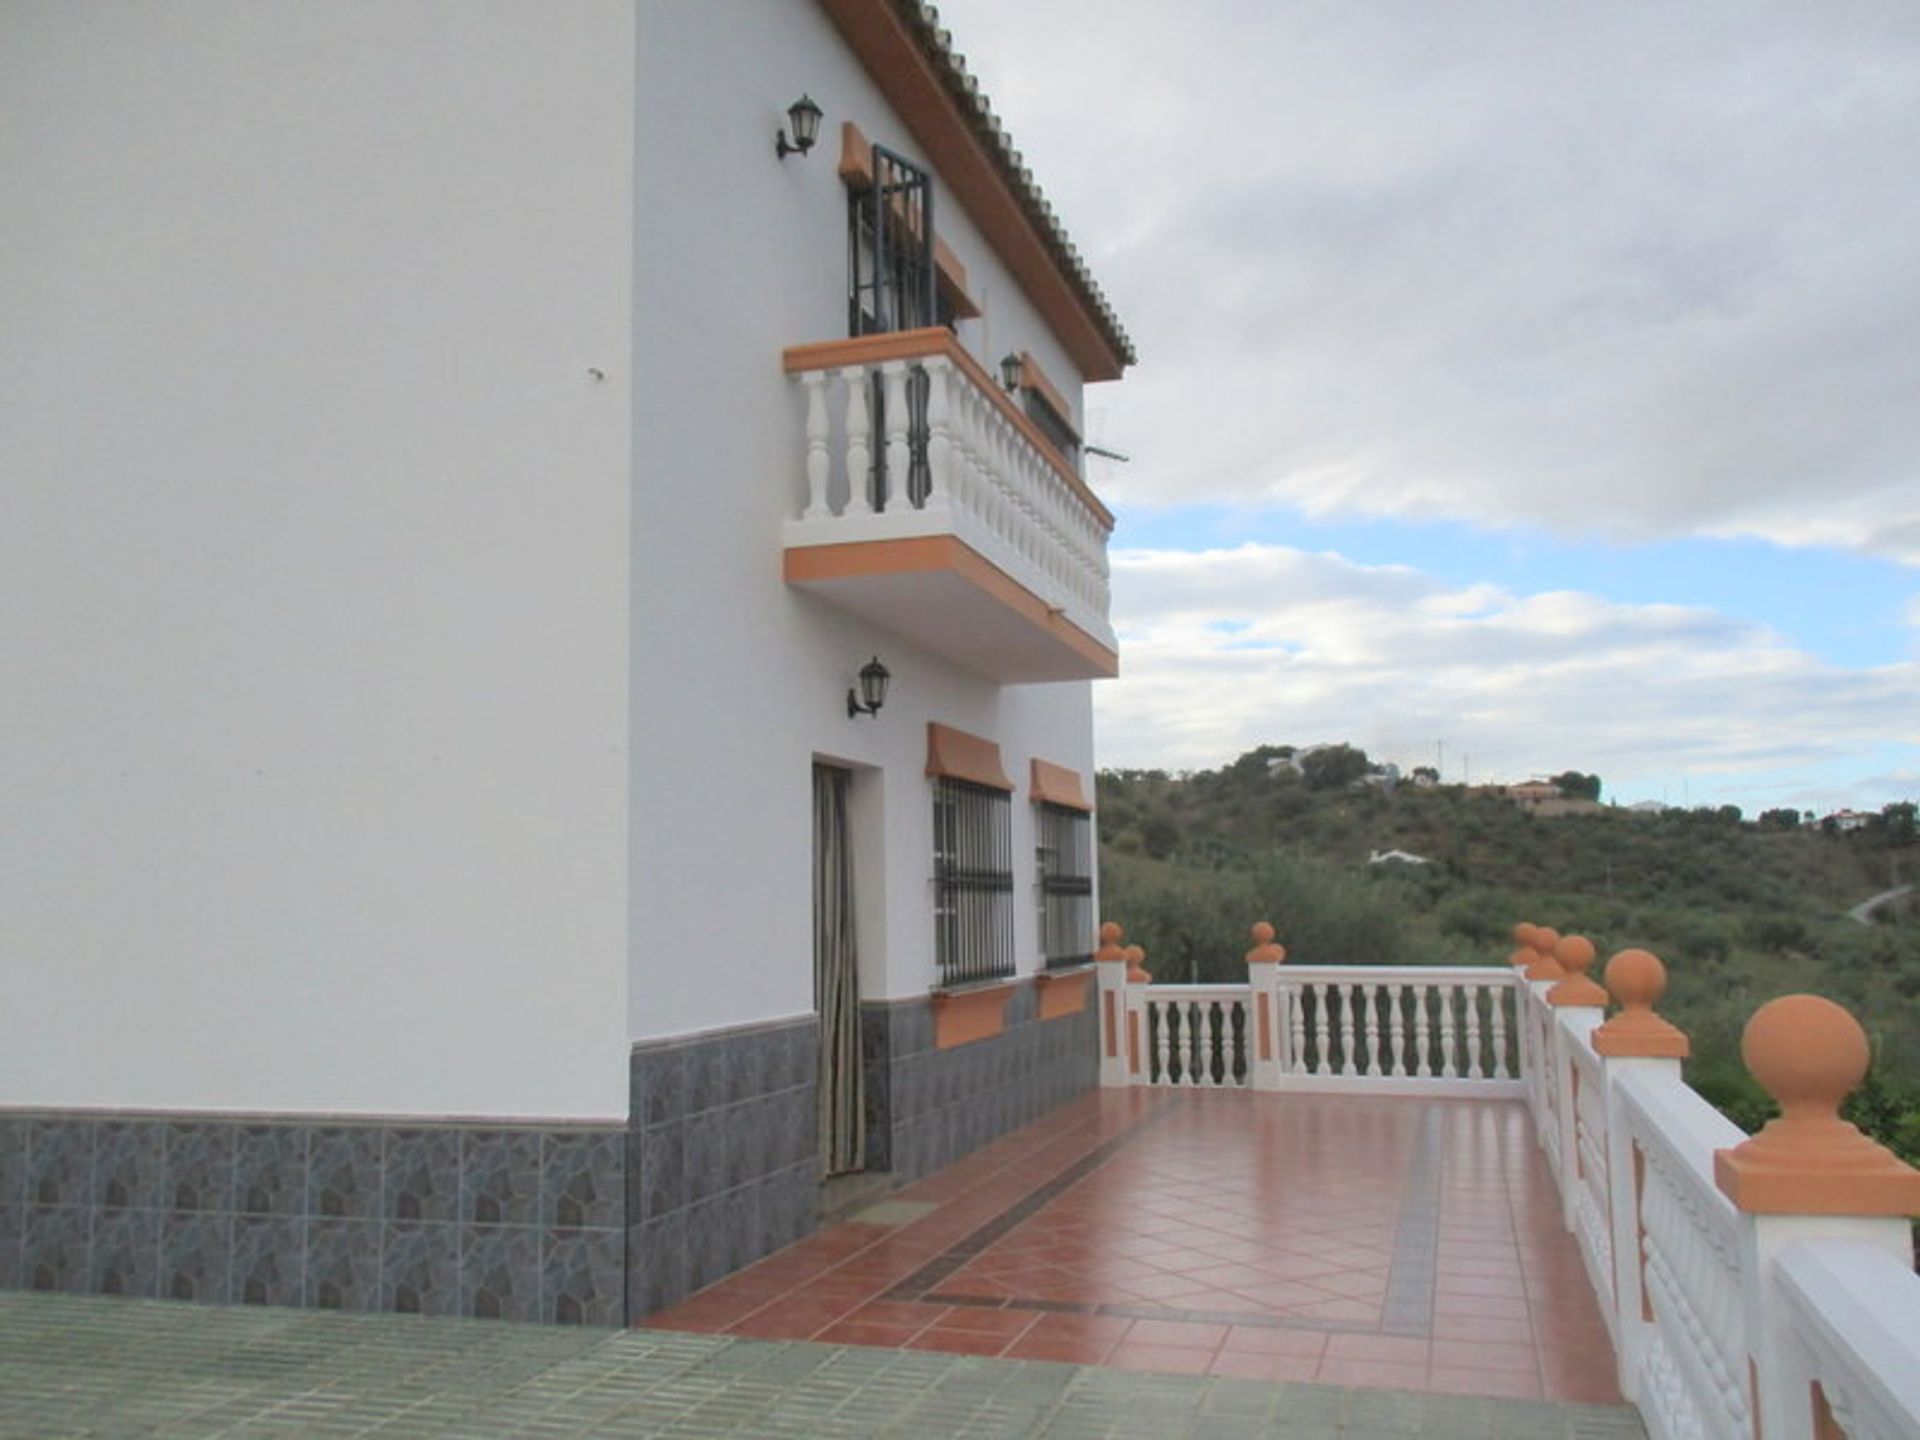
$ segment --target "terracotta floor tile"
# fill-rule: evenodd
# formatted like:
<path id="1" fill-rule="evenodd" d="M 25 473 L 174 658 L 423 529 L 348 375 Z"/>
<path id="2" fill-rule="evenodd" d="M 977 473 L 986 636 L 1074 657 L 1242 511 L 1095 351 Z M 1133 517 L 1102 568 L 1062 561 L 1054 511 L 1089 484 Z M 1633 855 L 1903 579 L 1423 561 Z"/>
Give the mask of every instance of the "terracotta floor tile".
<path id="1" fill-rule="evenodd" d="M 1030 1329 L 1037 1319 L 1037 1313 L 1030 1311 L 957 1306 L 935 1314 L 933 1324 L 944 1330 L 957 1330 L 996 1335 L 1006 1338 L 1016 1336 Z"/>
<path id="2" fill-rule="evenodd" d="M 1002 1353 L 1005 1358 L 1040 1360 L 1087 1365 L 1098 1365 L 1105 1362 L 1116 1342 L 1091 1339 L 1055 1339 L 1029 1333 L 1014 1340 Z"/>
<path id="3" fill-rule="evenodd" d="M 919 1332 L 922 1327 L 843 1321 L 830 1325 L 812 1338 L 822 1343 L 843 1344 L 890 1348 L 901 1348 Z"/>
<path id="4" fill-rule="evenodd" d="M 1324 1352 L 1330 1337 L 1325 1331 L 1259 1326 L 1232 1326 L 1222 1344 L 1223 1351 L 1237 1351 L 1245 1353 L 1290 1356 L 1296 1358 L 1319 1358 Z"/>
<path id="5" fill-rule="evenodd" d="M 1209 1350 L 1153 1345 L 1139 1345 L 1124 1340 L 1113 1349 L 1103 1363 L 1112 1368 L 1180 1374 L 1205 1374 L 1215 1353 Z"/>
<path id="6" fill-rule="evenodd" d="M 1218 1349 L 1228 1333 L 1228 1326 L 1220 1324 L 1142 1319 L 1136 1321 L 1125 1337 L 1128 1345 L 1149 1345 L 1212 1350 Z"/>
<path id="7" fill-rule="evenodd" d="M 1211 1359 L 1207 1373 L 1217 1376 L 1273 1382 L 1314 1380 L 1320 1362 L 1317 1357 L 1308 1355 L 1264 1354 L 1246 1351 L 1223 1350 Z"/>
<path id="8" fill-rule="evenodd" d="M 984 1356 L 997 1356 L 1009 1345 L 1009 1336 L 952 1329 L 935 1326 L 919 1332 L 902 1348 Z"/>
<path id="9" fill-rule="evenodd" d="M 1424 1365 L 1429 1364 L 1429 1341 L 1423 1337 L 1406 1337 L 1369 1334 L 1337 1333 L 1329 1336 L 1323 1354 L 1329 1359 L 1374 1361 L 1393 1364 Z"/>
<path id="10" fill-rule="evenodd" d="M 1430 1363 L 1437 1367 L 1481 1369 L 1537 1374 L 1539 1369 L 1538 1352 L 1529 1344 L 1498 1344 L 1438 1338 L 1431 1342 Z"/>
<path id="11" fill-rule="evenodd" d="M 1394 1364 L 1375 1361 L 1322 1358 L 1314 1378 L 1319 1383 L 1364 1387 L 1421 1390 L 1426 1388 L 1428 1368 L 1425 1364 Z"/>
<path id="12" fill-rule="evenodd" d="M 1543 1399 L 1540 1381 L 1535 1374 L 1511 1371 L 1433 1366 L 1426 1387 L 1438 1392 L 1520 1399 Z"/>

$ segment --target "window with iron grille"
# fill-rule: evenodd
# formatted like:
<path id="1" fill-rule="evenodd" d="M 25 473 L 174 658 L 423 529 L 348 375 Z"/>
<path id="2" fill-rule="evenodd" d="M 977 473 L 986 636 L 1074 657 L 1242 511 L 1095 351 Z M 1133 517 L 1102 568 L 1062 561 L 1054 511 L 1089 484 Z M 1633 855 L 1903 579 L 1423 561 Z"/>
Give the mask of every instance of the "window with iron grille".
<path id="1" fill-rule="evenodd" d="M 943 775 L 934 781 L 934 831 L 936 958 L 941 985 L 948 986 L 1011 976 L 1015 971 L 1011 817 L 1011 796 L 1006 792 Z"/>
<path id="2" fill-rule="evenodd" d="M 1091 962 L 1095 929 L 1093 913 L 1093 864 L 1091 816 L 1082 810 L 1046 802 L 1036 809 L 1040 947 L 1048 969 L 1063 968 Z"/>

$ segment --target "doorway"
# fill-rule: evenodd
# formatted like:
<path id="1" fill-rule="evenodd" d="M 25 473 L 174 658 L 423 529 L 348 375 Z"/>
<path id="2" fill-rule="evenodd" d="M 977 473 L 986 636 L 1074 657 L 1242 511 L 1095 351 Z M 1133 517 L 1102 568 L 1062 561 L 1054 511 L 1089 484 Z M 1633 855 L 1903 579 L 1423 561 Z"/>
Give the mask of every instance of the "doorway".
<path id="1" fill-rule="evenodd" d="M 818 1137 L 823 1175 L 829 1177 L 861 1171 L 865 1165 L 865 1127 L 853 855 L 849 815 L 853 776 L 849 769 L 816 762 L 813 767 L 813 846 L 814 992 L 819 1022 Z"/>

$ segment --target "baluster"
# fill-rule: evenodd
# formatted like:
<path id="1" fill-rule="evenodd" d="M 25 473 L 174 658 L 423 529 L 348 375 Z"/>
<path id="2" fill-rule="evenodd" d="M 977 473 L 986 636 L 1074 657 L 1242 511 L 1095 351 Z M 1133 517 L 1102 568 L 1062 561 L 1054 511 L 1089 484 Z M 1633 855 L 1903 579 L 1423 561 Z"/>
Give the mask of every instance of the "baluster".
<path id="1" fill-rule="evenodd" d="M 1493 1056 L 1493 1079 L 1502 1080 L 1510 1078 L 1507 1060 L 1505 1009 L 1505 997 L 1514 993 L 1512 986 L 1503 985 L 1493 987 L 1490 993 L 1490 1009 L 1489 1013 Z"/>
<path id="2" fill-rule="evenodd" d="M 1480 1049 L 1480 1026 L 1479 1007 L 1480 987 L 1470 985 L 1463 988 L 1462 998 L 1465 1014 L 1467 1073 L 1468 1078 L 1479 1079 L 1484 1077 Z"/>
<path id="3" fill-rule="evenodd" d="M 1349 1075 L 1356 1073 L 1355 1055 L 1356 1045 L 1355 1040 L 1354 987 L 1350 983 L 1341 985 L 1341 1035 L 1342 1041 L 1340 1074 Z"/>
<path id="4" fill-rule="evenodd" d="M 1159 1022 L 1155 1043 L 1159 1073 L 1158 1083 L 1169 1086 L 1177 1083 L 1172 1073 L 1172 1061 L 1173 1055 L 1171 1030 L 1173 1006 L 1167 1003 L 1156 1003 L 1150 998 L 1148 1003 Z"/>
<path id="5" fill-rule="evenodd" d="M 1211 1082 L 1211 1073 L 1204 1054 L 1206 1042 L 1206 1022 L 1201 1001 L 1188 1001 L 1186 1018 L 1187 1064 L 1188 1084 L 1204 1087 Z"/>
<path id="6" fill-rule="evenodd" d="M 1452 985 L 1442 984 L 1439 988 L 1438 1038 L 1440 1047 L 1441 1065 L 1440 1074 L 1442 1078 L 1455 1078 L 1457 1074 L 1455 1063 L 1454 1044 L 1453 989 Z"/>
<path id="7" fill-rule="evenodd" d="M 809 521 L 830 518 L 828 491 L 830 460 L 828 448 L 830 433 L 825 397 L 827 372 L 810 370 L 801 376 L 806 398 L 806 446 L 805 469 L 808 499 L 801 518 Z"/>
<path id="8" fill-rule="evenodd" d="M 840 372 L 847 384 L 846 425 L 846 449 L 848 496 L 845 514 L 851 516 L 872 515 L 873 511 L 871 488 L 872 453 L 870 444 L 872 425 L 868 397 L 869 375 L 863 367 L 848 367 Z"/>
<path id="9" fill-rule="evenodd" d="M 950 362 L 942 356 L 926 361 L 925 368 L 929 385 L 927 409 L 929 486 L 923 509 L 931 514 L 944 514 L 949 511 L 951 452 L 952 443 L 949 398 Z"/>
<path id="10" fill-rule="evenodd" d="M 1223 1050 L 1225 1074 L 1223 1078 L 1225 1083 L 1243 1087 L 1251 1083 L 1251 1057 L 1249 1051 L 1253 1021 L 1252 1009 L 1246 1002 L 1234 1001 L 1228 1012 L 1226 1036 Z"/>
<path id="11" fill-rule="evenodd" d="M 1415 1044 L 1416 1062 L 1415 1075 L 1422 1078 L 1431 1076 L 1432 1071 L 1430 1063 L 1431 1037 L 1428 1007 L 1429 986 L 1416 983 L 1413 994 L 1415 1005 Z"/>
<path id="12" fill-rule="evenodd" d="M 908 508 L 911 504 L 908 486 L 911 461 L 910 454 L 909 412 L 907 403 L 906 368 L 905 361 L 887 361 L 881 367 L 885 392 L 885 453 L 886 485 L 877 508 L 883 512 L 895 508 Z"/>
<path id="13" fill-rule="evenodd" d="M 1366 1075 L 1377 1076 L 1381 1074 L 1380 1053 L 1380 1009 L 1384 994 L 1372 984 L 1361 986 L 1364 1006 L 1366 1037 Z"/>
<path id="14" fill-rule="evenodd" d="M 1406 1076 L 1405 1059 L 1405 1033 L 1402 1009 L 1402 986 L 1396 983 L 1387 987 L 1389 1014 L 1389 1035 L 1392 1054 L 1391 1074 L 1396 1077 Z"/>
<path id="15" fill-rule="evenodd" d="M 1306 1045 L 1305 1008 L 1307 990 L 1305 986 L 1294 986 L 1286 991 L 1290 1044 L 1291 1068 L 1293 1073 L 1303 1074 L 1308 1073 Z"/>
<path id="16" fill-rule="evenodd" d="M 1315 997 L 1315 1027 L 1316 1049 L 1315 1062 L 1312 1074 L 1334 1074 L 1330 1053 L 1330 1026 L 1328 1012 L 1334 987 L 1330 982 L 1308 985 Z"/>

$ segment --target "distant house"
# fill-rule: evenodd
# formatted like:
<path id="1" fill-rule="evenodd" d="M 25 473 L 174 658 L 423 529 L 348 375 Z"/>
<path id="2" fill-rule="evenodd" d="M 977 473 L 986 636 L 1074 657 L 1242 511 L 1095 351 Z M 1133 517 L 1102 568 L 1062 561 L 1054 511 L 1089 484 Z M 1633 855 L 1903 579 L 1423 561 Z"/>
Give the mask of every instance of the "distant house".
<path id="1" fill-rule="evenodd" d="M 1525 810 L 1536 810 L 1547 804 L 1564 798 L 1558 786 L 1548 781 L 1534 780 L 1505 787 L 1505 796 Z"/>
<path id="2" fill-rule="evenodd" d="M 1389 762 L 1372 766 L 1366 775 L 1361 778 L 1361 784 L 1385 789 L 1391 791 L 1400 783 L 1401 773 L 1397 764 Z"/>
<path id="3" fill-rule="evenodd" d="M 1843 833 L 1855 831 L 1865 828 L 1874 817 L 1866 813 L 1848 809 L 1840 809 L 1824 817 L 1820 823 L 1823 828 L 1828 828 Z"/>
<path id="4" fill-rule="evenodd" d="M 1648 799 L 1638 802 L 1626 807 L 1631 813 L 1651 815 L 1655 815 L 1663 813 L 1672 807 L 1661 801 Z"/>
<path id="5" fill-rule="evenodd" d="M 1390 863 L 1397 863 L 1413 865 L 1426 865 L 1432 863 L 1427 857 L 1422 857 L 1397 848 L 1384 851 L 1370 851 L 1368 865 L 1378 865 Z"/>

